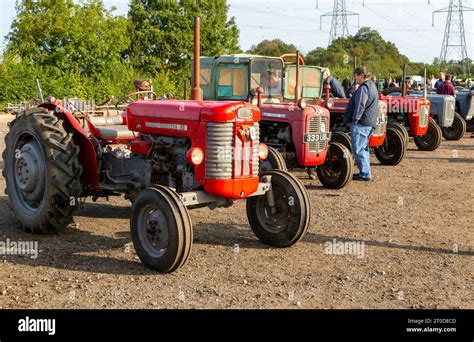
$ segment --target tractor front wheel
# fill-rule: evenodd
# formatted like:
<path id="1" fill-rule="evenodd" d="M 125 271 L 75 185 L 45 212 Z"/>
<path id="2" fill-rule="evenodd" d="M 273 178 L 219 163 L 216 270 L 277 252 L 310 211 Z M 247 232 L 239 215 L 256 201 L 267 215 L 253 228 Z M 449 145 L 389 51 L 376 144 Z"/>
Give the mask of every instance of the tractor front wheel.
<path id="1" fill-rule="evenodd" d="M 403 159 L 407 149 L 406 140 L 405 138 L 398 128 L 392 127 L 387 127 L 385 140 L 383 145 L 374 148 L 374 152 L 376 157 L 381 164 L 394 166 L 399 164 Z"/>
<path id="2" fill-rule="evenodd" d="M 80 179 L 82 168 L 78 160 L 79 147 L 73 141 L 72 134 L 68 132 L 65 122 L 43 108 L 35 108 L 26 111 L 9 124 L 10 129 L 5 138 L 6 147 L 2 155 L 4 163 L 3 175 L 6 181 L 6 189 L 11 207 L 20 223 L 27 229 L 36 232 L 48 233 L 64 227 L 71 223 L 73 219 L 73 214 L 77 206 L 81 188 Z"/>
<path id="3" fill-rule="evenodd" d="M 132 241 L 137 255 L 145 266 L 161 273 L 169 273 L 174 271 L 184 265 L 191 251 L 193 238 L 191 221 L 187 209 L 182 203 L 176 193 L 170 189 L 163 186 L 153 186 L 141 191 L 134 199 L 130 221 Z"/>
<path id="4" fill-rule="evenodd" d="M 343 144 L 336 142 L 330 142 L 326 159 L 324 164 L 317 167 L 317 176 L 320 181 L 326 188 L 333 189 L 339 189 L 345 186 L 351 178 L 353 173 L 353 159 L 351 153 Z"/>
<path id="5" fill-rule="evenodd" d="M 259 167 L 259 173 L 262 174 L 266 172 L 267 171 L 275 169 L 276 170 L 282 170 L 286 171 L 287 169 L 286 163 L 283 157 L 279 151 L 272 147 L 268 147 L 268 155 L 266 159 L 260 162 Z"/>
<path id="6" fill-rule="evenodd" d="M 441 142 L 442 137 L 442 133 L 441 129 L 437 123 L 430 117 L 428 130 L 426 135 L 421 136 L 417 136 L 413 139 L 418 148 L 423 151 L 432 151 L 436 150 L 439 146 Z"/>
<path id="7" fill-rule="evenodd" d="M 247 216 L 251 227 L 256 236 L 265 244 L 279 248 L 291 246 L 297 242 L 303 237 L 309 226 L 311 212 L 309 199 L 306 190 L 299 180 L 287 172 L 279 170 L 270 170 L 263 174 L 271 176 L 271 190 L 266 194 L 261 196 L 249 197 L 246 202 Z"/>
<path id="8" fill-rule="evenodd" d="M 443 137 L 447 140 L 459 141 L 464 135 L 466 133 L 467 127 L 466 121 L 457 113 L 455 113 L 453 124 L 449 127 L 441 127 Z"/>

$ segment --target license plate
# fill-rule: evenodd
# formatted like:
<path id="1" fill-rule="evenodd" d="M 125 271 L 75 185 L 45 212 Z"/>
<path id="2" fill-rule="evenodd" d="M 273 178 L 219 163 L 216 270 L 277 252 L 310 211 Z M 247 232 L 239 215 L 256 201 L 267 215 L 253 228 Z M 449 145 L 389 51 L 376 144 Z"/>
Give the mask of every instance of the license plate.
<path id="1" fill-rule="evenodd" d="M 331 137 L 331 133 L 322 133 L 318 134 L 304 134 L 304 139 L 303 143 L 319 142 L 330 141 Z"/>

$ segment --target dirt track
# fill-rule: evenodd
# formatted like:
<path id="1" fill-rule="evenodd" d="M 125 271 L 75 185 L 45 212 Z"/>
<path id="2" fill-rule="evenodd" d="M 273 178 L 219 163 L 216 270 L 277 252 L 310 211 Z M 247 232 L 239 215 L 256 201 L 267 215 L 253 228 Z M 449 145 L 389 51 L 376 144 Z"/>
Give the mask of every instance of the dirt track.
<path id="1" fill-rule="evenodd" d="M 373 158 L 374 183 L 353 183 L 338 192 L 325 189 L 315 182 L 307 180 L 304 173 L 296 173 L 307 187 L 312 203 L 311 227 L 303 241 L 289 249 L 276 249 L 263 246 L 254 236 L 247 224 L 244 201 L 231 208 L 212 211 L 205 209 L 190 211 L 194 227 L 194 244 L 192 254 L 185 267 L 170 275 L 159 275 L 144 268 L 135 255 L 129 234 L 129 202 L 119 198 L 93 203 L 89 200 L 76 216 L 76 224 L 52 236 L 31 235 L 22 231 L 8 205 L 8 198 L 0 192 L 0 241 L 38 240 L 40 252 L 37 260 L 26 256 L 0 256 L 0 308 L 354 308 L 474 308 L 474 140 L 468 133 L 460 142 L 443 142 L 436 152 L 419 152 L 411 141 L 406 159 L 398 167 L 383 167 Z M 354 255 L 330 255 L 325 253 L 325 241 L 359 241 L 364 243 L 364 256 L 360 259 Z M 0 115 L 1 151 L 7 122 L 11 116 Z M 0 189 L 4 188 L 4 180 L 0 177 Z"/>

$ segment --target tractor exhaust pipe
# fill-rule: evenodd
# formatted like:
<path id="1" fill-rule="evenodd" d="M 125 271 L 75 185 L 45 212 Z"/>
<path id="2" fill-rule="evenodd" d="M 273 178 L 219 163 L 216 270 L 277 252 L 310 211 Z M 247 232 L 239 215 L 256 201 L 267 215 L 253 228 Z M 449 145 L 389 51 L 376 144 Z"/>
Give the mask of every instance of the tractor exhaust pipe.
<path id="1" fill-rule="evenodd" d="M 191 100 L 203 100 L 203 94 L 202 90 L 200 86 L 200 72 L 201 74 L 200 65 L 200 18 L 195 16 L 194 21 L 194 62 L 193 87 L 191 91 Z"/>
<path id="2" fill-rule="evenodd" d="M 301 88 L 299 76 L 300 57 L 299 51 L 297 49 L 296 52 L 296 76 L 295 95 L 295 102 L 298 103 L 300 99 Z"/>
<path id="3" fill-rule="evenodd" d="M 423 97 L 426 101 L 427 97 L 427 78 L 426 80 L 427 74 L 427 70 L 425 67 L 424 72 L 424 77 L 423 82 L 424 80 L 423 91 Z"/>
<path id="4" fill-rule="evenodd" d="M 407 92 L 407 88 L 405 78 L 406 78 L 407 66 L 408 65 L 404 64 L 403 74 L 402 83 L 402 97 L 405 97 Z"/>
<path id="5" fill-rule="evenodd" d="M 36 88 L 37 90 L 40 103 L 43 103 L 44 101 L 42 90 L 38 79 L 35 80 Z"/>

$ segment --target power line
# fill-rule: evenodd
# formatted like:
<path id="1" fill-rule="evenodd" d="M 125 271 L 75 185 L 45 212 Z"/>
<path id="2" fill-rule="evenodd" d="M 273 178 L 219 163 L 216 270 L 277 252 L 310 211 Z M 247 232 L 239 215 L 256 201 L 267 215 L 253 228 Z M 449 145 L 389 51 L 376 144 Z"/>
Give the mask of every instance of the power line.
<path id="1" fill-rule="evenodd" d="M 347 37 L 349 34 L 348 27 L 347 16 L 358 16 L 358 24 L 360 20 L 360 16 L 358 13 L 352 12 L 346 10 L 346 0 L 335 0 L 334 3 L 333 11 L 324 14 L 320 16 L 320 30 L 322 27 L 322 17 L 332 17 L 332 21 L 328 45 L 330 45 L 333 40 L 339 37 Z"/>
<path id="2" fill-rule="evenodd" d="M 432 23 L 434 26 L 434 15 L 437 13 L 442 13 L 447 12 L 448 14 L 446 22 L 445 31 L 440 56 L 440 66 L 447 61 L 448 56 L 450 60 L 457 60 L 456 57 L 460 57 L 460 62 L 462 60 L 464 72 L 468 71 L 469 64 L 465 36 L 463 12 L 474 11 L 474 8 L 467 7 L 463 5 L 461 0 L 450 0 L 449 7 L 433 11 L 432 18 Z"/>

